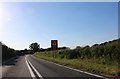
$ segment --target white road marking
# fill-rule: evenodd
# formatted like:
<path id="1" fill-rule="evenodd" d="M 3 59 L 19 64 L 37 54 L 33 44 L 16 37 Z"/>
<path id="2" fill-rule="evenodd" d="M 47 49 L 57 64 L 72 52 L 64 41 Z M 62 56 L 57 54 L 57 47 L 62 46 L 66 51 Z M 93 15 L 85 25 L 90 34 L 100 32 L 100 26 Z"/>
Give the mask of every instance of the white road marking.
<path id="1" fill-rule="evenodd" d="M 25 59 L 29 70 L 32 78 L 35 78 L 35 75 L 30 67 L 26 58 L 25 56 Z"/>
<path id="2" fill-rule="evenodd" d="M 78 72 L 84 73 L 90 75 L 95 76 L 101 78 L 108 79 L 110 79 L 96 74 L 95 74 L 84 71 L 83 71 L 69 67 L 55 63 L 47 60 L 42 59 L 47 62 L 52 63 L 61 67 L 64 67 Z M 32 56 L 32 55 L 31 54 L 31 56 Z"/>
<path id="3" fill-rule="evenodd" d="M 39 77 L 41 78 L 42 76 L 41 75 L 35 68 L 30 62 L 28 59 L 28 63 L 29 62 L 31 66 Z"/>
<path id="4" fill-rule="evenodd" d="M 32 68 L 36 73 L 40 79 L 44 79 L 43 78 L 39 72 L 38 73 L 37 68 L 36 70 L 34 66 L 33 66 L 29 60 L 28 61 Z"/>
<path id="5" fill-rule="evenodd" d="M 101 78 L 108 79 L 108 78 L 98 75 L 87 72 L 76 69 L 69 67 L 61 65 L 55 63 L 56 65 L 67 68 L 73 70 L 83 73 L 87 74 Z"/>

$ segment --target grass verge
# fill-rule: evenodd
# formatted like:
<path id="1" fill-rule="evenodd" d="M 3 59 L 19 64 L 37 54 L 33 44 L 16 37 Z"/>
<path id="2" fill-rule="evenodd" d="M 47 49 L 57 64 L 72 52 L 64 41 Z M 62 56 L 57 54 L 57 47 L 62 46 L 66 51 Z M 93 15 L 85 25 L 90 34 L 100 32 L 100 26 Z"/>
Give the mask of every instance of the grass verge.
<path id="1" fill-rule="evenodd" d="M 47 60 L 57 63 L 67 66 L 78 69 L 85 71 L 87 71 L 93 73 L 102 75 L 106 75 L 110 77 L 116 76 L 118 73 L 118 65 L 116 64 L 110 64 L 112 65 L 98 63 L 99 60 L 87 59 L 65 59 L 65 58 L 63 59 L 59 58 L 55 58 L 51 57 L 46 54 L 38 52 L 34 54 L 33 55 L 33 56 Z"/>

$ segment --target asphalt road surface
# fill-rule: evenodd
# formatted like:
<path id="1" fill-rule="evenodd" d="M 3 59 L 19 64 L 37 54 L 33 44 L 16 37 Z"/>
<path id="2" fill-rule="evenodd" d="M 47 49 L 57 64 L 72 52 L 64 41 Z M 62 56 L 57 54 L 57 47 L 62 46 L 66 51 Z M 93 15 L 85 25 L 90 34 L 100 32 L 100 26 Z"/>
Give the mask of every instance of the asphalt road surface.
<path id="1" fill-rule="evenodd" d="M 84 79 L 82 78 L 87 79 L 85 78 L 92 79 L 104 79 L 105 77 L 94 74 L 93 74 L 86 72 L 71 68 L 57 64 L 56 64 L 52 62 L 37 58 L 33 56 L 29 55 L 25 55 L 23 56 L 19 56 L 11 59 L 4 63 L 2 67 L 2 75 L 3 79 L 20 79 L 18 78 L 22 79 L 20 78 L 29 79 L 27 78 L 32 79 Z"/>

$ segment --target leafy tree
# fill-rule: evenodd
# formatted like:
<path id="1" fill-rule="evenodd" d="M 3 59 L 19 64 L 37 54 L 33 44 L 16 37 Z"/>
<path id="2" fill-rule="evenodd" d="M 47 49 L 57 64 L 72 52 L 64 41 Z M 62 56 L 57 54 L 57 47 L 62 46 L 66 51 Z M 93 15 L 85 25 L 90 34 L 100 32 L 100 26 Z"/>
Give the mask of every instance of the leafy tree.
<path id="1" fill-rule="evenodd" d="M 29 47 L 34 53 L 39 51 L 40 49 L 40 45 L 36 42 L 34 43 L 32 43 Z"/>
<path id="2" fill-rule="evenodd" d="M 82 51 L 83 56 L 86 58 L 92 57 L 91 56 L 91 51 L 89 46 L 88 45 L 84 47 Z"/>

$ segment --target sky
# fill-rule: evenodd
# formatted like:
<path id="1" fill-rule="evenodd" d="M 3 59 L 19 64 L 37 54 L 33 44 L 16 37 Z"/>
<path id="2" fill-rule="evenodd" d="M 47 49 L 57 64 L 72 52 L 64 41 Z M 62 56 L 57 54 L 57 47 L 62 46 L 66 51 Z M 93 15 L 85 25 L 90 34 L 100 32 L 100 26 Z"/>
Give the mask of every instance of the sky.
<path id="1" fill-rule="evenodd" d="M 90 46 L 97 43 L 98 44 L 108 41 L 110 41 L 118 38 L 118 3 L 116 2 L 3 2 L 5 3 L 0 3 L 0 41 L 8 46 L 17 50 L 25 49 L 26 48 L 28 49 L 30 44 L 34 42 L 35 42 L 39 43 L 41 48 L 46 48 L 50 47 L 50 41 L 55 39 L 59 41 L 59 47 L 64 46 L 71 47 L 69 48 L 74 48 L 77 46 L 83 46 L 90 45 Z"/>

